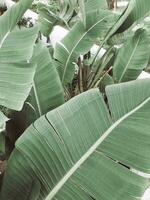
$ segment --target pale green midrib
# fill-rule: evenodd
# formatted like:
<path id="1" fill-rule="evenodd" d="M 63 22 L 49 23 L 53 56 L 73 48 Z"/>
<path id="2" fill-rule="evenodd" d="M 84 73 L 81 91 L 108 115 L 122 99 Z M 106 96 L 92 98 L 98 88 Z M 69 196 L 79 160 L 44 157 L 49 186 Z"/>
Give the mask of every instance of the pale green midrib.
<path id="1" fill-rule="evenodd" d="M 0 44 L 0 49 L 1 49 L 6 39 L 10 33 L 10 31 L 8 31 L 3 38 Z"/>
<path id="2" fill-rule="evenodd" d="M 122 73 L 121 77 L 120 77 L 119 81 L 120 83 L 127 70 L 132 58 L 134 55 L 140 41 L 141 36 L 140 35 L 135 46 L 131 55 L 125 68 Z"/>
<path id="3" fill-rule="evenodd" d="M 58 183 L 52 190 L 49 194 L 45 199 L 46 200 L 51 200 L 57 193 L 67 181 L 76 171 L 94 152 L 99 146 L 109 135 L 113 130 L 114 129 L 124 120 L 134 113 L 146 104 L 150 99 L 150 97 L 149 97 L 145 100 L 135 108 L 126 114 L 118 120 L 111 126 L 108 129 L 90 148 L 75 164 L 68 172 Z"/>
<path id="4" fill-rule="evenodd" d="M 80 42 L 86 35 L 89 31 L 90 31 L 98 24 L 106 18 L 109 16 L 103 18 L 97 22 L 92 26 L 91 25 L 90 29 L 87 30 L 82 36 L 72 50 L 71 49 L 70 55 L 69 55 L 65 65 L 63 74 L 62 78 L 61 82 L 62 81 L 63 84 L 66 73 L 67 67 L 70 59 L 74 51 Z"/>
<path id="5" fill-rule="evenodd" d="M 39 100 L 36 88 L 35 83 L 35 81 L 33 81 L 33 88 L 36 102 L 38 108 L 39 116 L 40 118 L 42 115 L 42 111 Z"/>

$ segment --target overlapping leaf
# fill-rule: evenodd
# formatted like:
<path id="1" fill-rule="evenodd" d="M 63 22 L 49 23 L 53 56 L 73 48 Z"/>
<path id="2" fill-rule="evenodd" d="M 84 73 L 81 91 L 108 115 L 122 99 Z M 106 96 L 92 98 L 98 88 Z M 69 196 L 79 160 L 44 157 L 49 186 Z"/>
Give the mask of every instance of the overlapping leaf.
<path id="1" fill-rule="evenodd" d="M 39 20 L 40 25 L 40 29 L 43 35 L 48 36 L 51 32 L 54 26 L 57 25 L 67 24 L 73 15 L 75 9 L 78 5 L 77 0 L 62 0 L 64 1 L 59 1 L 59 3 L 56 1 L 51 1 L 53 2 L 48 1 L 47 4 L 41 3 L 38 4 Z"/>
<path id="2" fill-rule="evenodd" d="M 36 107 L 37 115 L 38 116 L 40 116 L 51 110 L 64 103 L 64 97 L 62 85 L 57 71 L 55 67 L 49 52 L 47 48 L 43 47 L 41 43 L 40 43 L 35 46 L 34 54 L 32 60 L 32 62 L 36 63 L 37 65 L 36 71 L 33 84 L 33 89 L 32 89 L 30 102 L 35 109 Z"/>
<path id="3" fill-rule="evenodd" d="M 0 49 L 0 105 L 16 110 L 21 110 L 22 107 L 31 89 L 36 66 L 34 63 L 30 63 L 29 60 L 32 56 L 33 48 L 37 35 L 38 29 L 38 27 L 33 27 L 35 28 L 18 30 L 13 31 L 8 35 Z"/>
<path id="4" fill-rule="evenodd" d="M 92 0 L 94 1 L 88 0 L 85 2 L 85 9 L 86 13 L 96 10 L 101 9 L 107 9 L 107 1 L 105 0 L 100 0 L 102 1 L 96 0 Z"/>
<path id="5" fill-rule="evenodd" d="M 22 107 L 24 102 L 27 97 L 32 86 L 32 83 L 35 71 L 35 66 L 33 63 L 29 63 L 29 60 L 32 56 L 33 46 L 35 42 L 37 35 L 38 29 L 37 27 L 27 30 L 23 29 L 21 30 L 17 29 L 13 31 L 17 23 L 20 19 L 29 6 L 31 5 L 32 1 L 30 0 L 22 0 L 7 10 L 0 18 L 0 105 L 16 110 L 20 110 Z"/>
<path id="6" fill-rule="evenodd" d="M 62 200 L 77 199 L 90 200 L 92 198 L 97 199 L 114 200 L 118 199 L 127 200 L 135 200 L 143 195 L 144 191 L 149 184 L 148 180 L 132 172 L 119 163 L 123 164 L 141 171 L 149 173 L 150 133 L 149 135 L 150 123 L 149 115 L 150 113 L 150 91 L 149 87 L 150 79 L 145 79 L 106 87 L 106 93 L 111 114 L 111 116 L 102 96 L 97 89 L 93 89 L 74 98 L 65 104 L 43 116 L 27 129 L 24 135 L 17 141 L 15 150 L 8 164 L 1 194 L 1 199 L 19 200 L 20 199 L 25 200 L 27 196 L 33 196 L 32 189 L 36 190 L 37 198 L 49 200 L 54 199 Z M 14 184 L 9 180 L 14 180 Z"/>
<path id="7" fill-rule="evenodd" d="M 149 132 L 150 126 L 150 91 L 149 87 L 150 83 L 150 79 L 144 79 L 106 87 L 106 94 L 108 102 L 108 107 L 98 89 L 93 89 L 74 98 L 65 104 L 41 117 L 25 131 L 25 134 L 17 141 L 15 149 L 8 163 L 0 196 L 2 200 L 10 200 L 43 199 L 50 200 L 54 199 L 63 200 L 74 200 L 78 199 L 83 200 L 97 199 L 114 200 L 133 200 L 140 199 L 149 184 L 149 180 L 131 172 L 126 166 L 139 170 L 143 172 L 150 173 L 149 167 L 150 165 L 149 157 L 150 151 L 150 136 Z M 102 17 L 102 12 L 99 19 L 97 15 L 86 18 L 86 29 L 82 22 L 78 23 L 66 37 L 57 45 L 55 55 L 61 80 L 64 85 L 72 80 L 74 72 L 74 64 L 77 60 L 80 54 L 84 54 L 88 50 L 99 35 L 104 27 L 106 14 Z M 149 10 L 148 0 L 143 1 L 148 4 L 146 8 L 140 1 L 131 0 L 128 8 L 105 38 L 108 38 L 115 33 L 123 31 L 132 25 L 134 21 L 145 15 Z M 34 85 L 34 93 L 37 105 L 39 109 L 39 115 L 43 114 L 42 109 L 46 111 L 48 103 L 40 94 L 44 91 L 48 91 L 48 86 L 42 86 L 42 77 L 48 77 L 48 53 L 46 49 L 41 52 L 39 47 L 36 56 L 40 55 L 38 60 L 39 68 L 36 75 L 35 82 L 38 86 Z M 143 49 L 143 43 L 146 44 L 145 31 L 135 33 L 132 52 L 130 56 L 134 54 L 140 40 Z M 129 69 L 128 62 L 120 76 L 119 68 L 116 74 L 120 81 L 132 74 L 128 73 Z M 39 101 L 47 103 L 43 107 L 39 106 Z M 145 62 L 142 59 L 141 63 L 143 68 Z M 137 67 L 134 60 L 132 67 Z M 141 50 L 136 54 L 141 56 Z M 43 76 L 39 78 L 41 72 L 43 72 Z M 39 92 L 36 88 L 40 88 Z M 20 92 L 23 90 L 16 90 Z M 56 76 L 56 73 L 52 74 Z"/>
<path id="8" fill-rule="evenodd" d="M 113 69 L 113 74 L 114 80 L 118 82 L 125 81 L 135 80 L 146 66 L 147 66 L 149 58 L 150 51 L 149 50 L 150 45 L 148 44 L 150 43 L 148 35 L 146 31 L 147 30 L 138 29 L 140 30 L 137 30 L 134 36 L 127 41 L 121 49 L 119 49 L 119 52 L 116 58 Z"/>
<path id="9" fill-rule="evenodd" d="M 57 68 L 63 85 L 69 83 L 72 79 L 74 75 L 75 64 L 80 54 L 85 54 L 91 47 L 94 44 L 98 37 L 102 37 L 110 27 L 110 26 L 114 20 L 112 12 L 101 10 L 99 11 L 94 11 L 87 14 L 86 18 L 87 20 L 86 27 L 86 29 L 84 25 L 80 20 L 72 29 L 61 42 L 57 43 L 56 48 L 54 54 L 55 59 L 58 61 L 58 66 Z"/>
<path id="10" fill-rule="evenodd" d="M 129 2 L 129 6 L 127 10 L 131 7 L 131 12 L 130 10 L 129 14 L 125 20 L 121 25 L 117 31 L 117 33 L 120 32 L 122 32 L 128 28 L 134 23 L 138 20 L 145 17 L 146 16 L 150 13 L 150 7 L 149 0 L 142 0 L 144 1 L 138 0 L 132 0 Z"/>
<path id="11" fill-rule="evenodd" d="M 14 5 L 5 12 L 0 18 L 0 49 L 1 47 L 5 41 L 5 40 L 10 33 L 16 25 L 16 24 L 21 18 L 25 12 L 30 6 L 32 4 L 33 0 L 21 0 L 16 4 Z"/>
<path id="12" fill-rule="evenodd" d="M 36 40 L 37 39 L 38 27 L 39 26 L 34 26 L 36 27 L 28 28 L 16 29 L 11 32 L 7 37 L 3 43 L 3 44 L 0 49 L 0 63 L 12 63 L 16 62 L 16 63 L 24 61 L 25 62 L 30 60 L 32 56 L 33 52 L 33 48 Z"/>
<path id="13" fill-rule="evenodd" d="M 149 0 L 142 0 L 144 1 L 138 0 L 130 0 L 129 4 L 126 9 L 119 18 L 112 28 L 111 28 L 106 36 L 105 41 L 109 39 L 112 35 L 119 33 L 121 33 L 126 30 L 130 27 L 138 20 L 145 17 L 145 16 L 149 14 L 150 10 L 150 7 Z"/>
<path id="14" fill-rule="evenodd" d="M 78 4 L 78 0 L 62 0 L 60 4 L 61 4 L 60 17 L 66 21 L 66 22 L 70 20 L 74 12 L 75 8 L 77 8 Z"/>
<path id="15" fill-rule="evenodd" d="M 52 10 L 51 6 L 49 6 L 45 4 L 41 3 L 39 3 L 38 6 L 38 12 L 39 14 L 38 19 L 40 27 L 40 29 L 41 33 L 45 36 L 49 36 L 49 34 L 50 34 L 52 30 L 55 25 L 59 24 L 60 19 L 59 18 L 56 14 L 55 11 L 53 13 Z"/>

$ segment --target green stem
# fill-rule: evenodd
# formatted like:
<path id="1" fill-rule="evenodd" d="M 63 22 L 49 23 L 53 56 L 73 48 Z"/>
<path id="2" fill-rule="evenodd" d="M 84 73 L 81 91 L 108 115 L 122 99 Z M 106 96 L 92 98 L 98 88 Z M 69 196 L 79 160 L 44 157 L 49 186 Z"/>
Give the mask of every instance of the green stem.
<path id="1" fill-rule="evenodd" d="M 105 39 L 100 46 L 98 50 L 95 55 L 91 64 L 91 68 L 92 68 L 97 58 L 97 57 L 101 50 L 105 42 Z"/>

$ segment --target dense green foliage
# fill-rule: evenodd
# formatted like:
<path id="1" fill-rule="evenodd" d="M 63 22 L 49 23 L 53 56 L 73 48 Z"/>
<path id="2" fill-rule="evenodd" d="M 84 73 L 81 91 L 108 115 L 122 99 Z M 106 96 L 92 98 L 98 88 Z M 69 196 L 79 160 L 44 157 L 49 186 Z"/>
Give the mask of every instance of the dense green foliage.
<path id="1" fill-rule="evenodd" d="M 150 150 L 150 96 L 150 79 L 136 80 L 139 75 L 148 66 L 150 51 L 150 38 L 149 21 L 144 21 L 150 10 L 149 0 L 131 0 L 126 8 L 118 12 L 108 9 L 107 0 L 67 0 L 40 2 L 35 9 L 39 17 L 37 22 L 31 27 L 20 22 L 26 10 L 32 6 L 32 0 L 21 0 L 0 16 L 0 102 L 1 109 L 0 116 L 0 125 L 2 132 L 0 136 L 0 160 L 7 162 L 7 167 L 2 170 L 0 200 L 48 200 L 53 199 L 78 200 L 135 200 L 141 198 L 146 188 L 150 185 L 149 180 L 134 173 L 132 169 L 146 173 L 150 173 L 149 168 L 150 162 L 149 158 Z M 56 25 L 60 25 L 69 31 L 54 47 L 51 41 L 50 35 Z M 98 46 L 96 52 L 91 51 L 94 44 Z M 46 45 L 43 41 L 44 36 L 48 39 Z"/>

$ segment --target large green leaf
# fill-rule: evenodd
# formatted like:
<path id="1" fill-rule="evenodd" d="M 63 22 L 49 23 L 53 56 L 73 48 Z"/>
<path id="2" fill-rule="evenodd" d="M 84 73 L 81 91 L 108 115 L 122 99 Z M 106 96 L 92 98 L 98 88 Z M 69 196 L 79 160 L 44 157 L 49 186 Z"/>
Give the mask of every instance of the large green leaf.
<path id="1" fill-rule="evenodd" d="M 134 36 L 127 41 L 119 51 L 119 52 L 116 58 L 113 69 L 113 74 L 114 80 L 118 82 L 125 81 L 135 80 L 146 66 L 147 66 L 149 58 L 150 50 L 149 52 L 150 44 L 149 46 L 150 41 L 147 32 L 144 30 L 140 29 L 136 31 Z"/>
<path id="2" fill-rule="evenodd" d="M 16 110 L 21 110 L 22 107 L 24 102 L 29 94 L 30 91 L 32 86 L 33 78 L 35 73 L 35 69 L 36 65 L 33 63 L 29 62 L 30 58 L 32 57 L 33 49 L 34 44 L 37 37 L 38 30 L 38 26 L 33 28 L 27 29 L 20 29 L 22 30 L 17 29 L 11 32 L 3 42 L 3 44 L 0 49 L 0 105 Z"/>
<path id="3" fill-rule="evenodd" d="M 70 20 L 73 15 L 73 14 L 75 10 L 76 7 L 77 9 L 78 4 L 78 0 L 63 0 L 61 1 L 60 2 L 61 6 L 60 17 L 61 18 L 65 20 L 66 22 Z"/>
<path id="4" fill-rule="evenodd" d="M 47 4 L 43 3 L 38 3 L 39 21 L 41 33 L 48 37 L 52 30 L 55 25 L 59 25 L 66 24 L 68 27 L 68 23 L 72 16 L 75 11 L 75 9 L 78 5 L 77 0 L 61 0 L 57 1 L 47 1 Z"/>
<path id="5" fill-rule="evenodd" d="M 91 12 L 94 11 L 99 10 L 97 9 L 102 9 L 106 8 L 105 9 L 107 8 L 107 4 L 106 0 L 100 0 L 102 1 L 96 0 L 92 0 L 94 1 L 88 0 L 78 0 L 79 8 L 79 12 L 80 10 L 79 15 L 80 17 L 83 22 L 83 23 L 85 26 L 86 28 L 86 16 L 87 18 L 86 14 Z"/>
<path id="6" fill-rule="evenodd" d="M 128 28 L 134 23 L 138 20 L 146 16 L 150 13 L 150 5 L 149 0 L 142 0 L 144 1 L 138 0 L 131 0 L 129 3 L 129 7 L 133 7 L 132 8 L 130 13 L 125 20 L 121 25 L 117 31 L 117 32 L 121 32 L 127 29 Z"/>
<path id="7" fill-rule="evenodd" d="M 88 0 L 85 2 L 85 11 L 88 12 L 89 12 L 100 9 L 107 9 L 108 5 L 107 7 L 107 1 L 105 0 L 100 0 L 102 1 L 96 0 L 92 0 L 94 1 Z"/>
<path id="8" fill-rule="evenodd" d="M 21 18 L 25 12 L 30 6 L 32 4 L 33 0 L 20 0 L 20 1 L 7 10 L 0 18 L 0 49 L 1 47 L 10 33 L 16 25 L 17 23 Z"/>
<path id="9" fill-rule="evenodd" d="M 24 102 L 27 97 L 32 86 L 32 83 L 35 71 L 35 64 L 29 63 L 29 59 L 32 57 L 33 47 L 37 36 L 38 28 L 36 27 L 31 29 L 27 29 L 17 30 L 17 28 L 13 31 L 17 23 L 23 15 L 24 13 L 29 7 L 33 1 L 31 0 L 20 0 L 19 2 L 7 10 L 0 18 L 0 105 L 16 110 L 21 110 Z"/>
<path id="10" fill-rule="evenodd" d="M 11 32 L 7 37 L 3 43 L 3 44 L 0 49 L 0 63 L 16 63 L 24 61 L 25 62 L 29 61 L 31 59 L 33 52 L 33 48 L 38 35 L 38 26 L 34 26 L 36 27 L 28 28 L 16 29 Z"/>
<path id="11" fill-rule="evenodd" d="M 109 111 L 98 89 L 92 89 L 72 99 L 68 102 L 38 119 L 37 121 L 26 130 L 24 135 L 17 141 L 16 148 L 9 161 L 4 179 L 1 195 L 2 200 L 8 200 L 44 199 L 49 200 L 54 199 L 77 200 L 75 199 L 88 200 L 93 199 L 100 200 L 117 200 L 133 200 L 140 199 L 149 184 L 149 180 L 138 175 L 132 172 L 127 168 L 122 165 L 125 165 L 144 172 L 150 173 L 149 167 L 150 163 L 149 157 L 150 151 L 150 136 L 149 132 L 150 126 L 150 91 L 149 87 L 150 83 L 148 79 L 119 84 L 113 85 L 106 87 L 106 93 L 110 110 Z M 36 194 L 36 198 L 29 198 Z"/>
<path id="12" fill-rule="evenodd" d="M 69 83 L 72 79 L 74 75 L 75 65 L 80 54 L 84 54 L 88 52 L 88 51 L 96 41 L 98 37 L 102 37 L 110 27 L 110 25 L 114 19 L 114 15 L 111 12 L 103 10 L 98 10 L 100 11 L 94 11 L 87 14 L 86 19 L 86 28 L 84 25 L 80 20 L 65 37 L 62 41 L 56 44 L 56 48 L 54 54 L 54 56 L 57 61 L 58 66 L 57 68 L 63 85 Z"/>
<path id="13" fill-rule="evenodd" d="M 24 106 L 20 112 L 11 112 L 13 113 L 8 116 L 12 119 L 7 123 L 6 130 L 7 128 L 7 133 L 9 140 L 14 146 L 14 144 L 16 140 L 24 131 L 29 125 L 42 115 L 60 105 L 64 103 L 64 97 L 63 90 L 59 77 L 58 73 L 52 61 L 51 57 L 49 53 L 49 50 L 40 43 L 39 43 L 35 45 L 33 56 L 31 60 L 36 65 L 37 65 L 35 73 L 34 80 L 33 77 L 34 73 L 32 73 L 27 67 L 26 71 L 22 68 L 22 72 L 27 73 L 23 75 L 23 73 L 18 75 L 18 78 L 20 75 L 20 80 L 16 79 L 16 74 L 14 73 L 15 80 L 20 83 L 23 79 L 28 82 L 30 77 L 32 84 L 28 85 L 33 88 L 32 89 L 29 96 L 25 102 Z M 15 91 L 11 89 L 13 93 L 17 91 L 18 90 L 18 86 L 17 86 Z M 11 148 L 9 144 L 8 146 L 8 151 Z M 24 83 L 22 87 L 26 87 Z M 22 92 L 24 92 L 24 88 L 22 88 Z M 11 80 L 12 78 L 12 73 L 11 75 Z M 10 103 L 9 101 L 8 106 Z M 28 95 L 28 93 L 25 94 Z M 25 46 L 27 45 L 26 43 Z"/>
<path id="14" fill-rule="evenodd" d="M 56 69 L 49 52 L 47 48 L 45 47 L 40 43 L 35 46 L 34 56 L 33 54 L 32 62 L 36 63 L 37 65 L 33 86 L 31 94 L 30 102 L 35 109 L 36 109 L 38 117 L 64 103 L 64 94 L 62 85 L 60 80 L 59 75 Z"/>
<path id="15" fill-rule="evenodd" d="M 38 12 L 39 14 L 38 19 L 40 27 L 40 29 L 41 33 L 45 36 L 49 36 L 49 34 L 50 34 L 52 30 L 55 25 L 59 24 L 59 22 L 60 18 L 56 15 L 55 7 L 54 10 L 52 5 L 48 6 L 47 4 L 42 3 L 38 3 Z"/>
<path id="16" fill-rule="evenodd" d="M 142 0 L 144 1 L 138 0 L 130 0 L 129 4 L 125 10 L 120 17 L 119 17 L 117 21 L 111 28 L 108 32 L 106 36 L 105 41 L 109 39 L 112 35 L 119 33 L 121 33 L 126 30 L 130 27 L 138 20 L 144 17 L 149 14 L 150 10 L 150 7 L 149 0 Z"/>
<path id="17" fill-rule="evenodd" d="M 31 89 L 34 75 L 35 73 L 35 64 L 22 62 L 23 63 L 0 63 L 0 105 L 16 110 L 21 110 L 22 107 L 24 102 L 26 99 Z"/>

